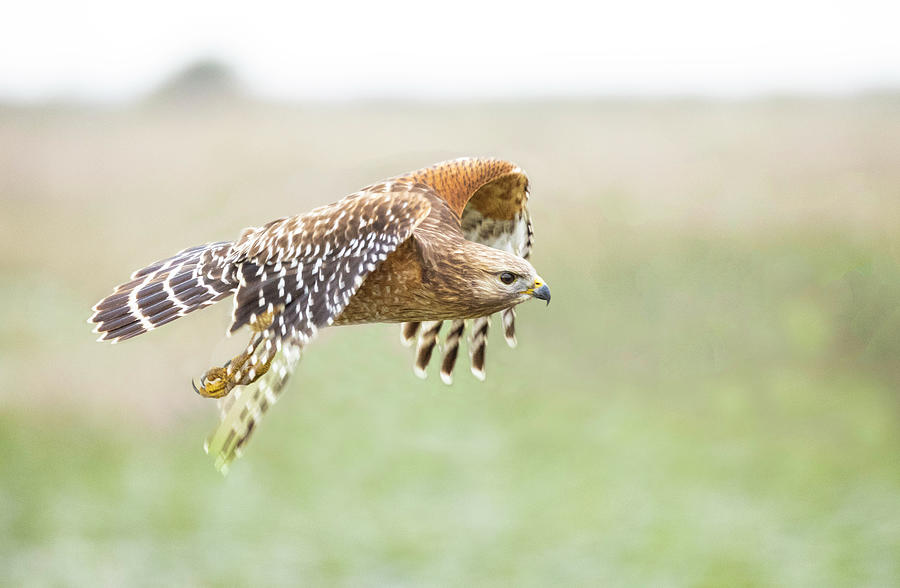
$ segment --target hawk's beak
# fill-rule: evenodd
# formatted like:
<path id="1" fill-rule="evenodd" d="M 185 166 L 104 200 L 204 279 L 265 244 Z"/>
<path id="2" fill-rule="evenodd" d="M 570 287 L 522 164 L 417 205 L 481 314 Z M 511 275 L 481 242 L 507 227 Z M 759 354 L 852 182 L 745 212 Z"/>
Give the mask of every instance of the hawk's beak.
<path id="1" fill-rule="evenodd" d="M 539 280 L 535 280 L 534 286 L 523 293 L 529 294 L 535 298 L 546 301 L 548 306 L 551 298 L 550 288 Z"/>

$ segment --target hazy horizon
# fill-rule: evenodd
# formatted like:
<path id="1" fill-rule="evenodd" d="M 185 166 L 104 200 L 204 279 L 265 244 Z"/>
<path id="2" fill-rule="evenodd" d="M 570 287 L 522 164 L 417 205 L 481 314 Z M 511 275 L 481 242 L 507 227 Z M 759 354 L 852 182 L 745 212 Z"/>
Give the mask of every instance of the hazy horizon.
<path id="1" fill-rule="evenodd" d="M 32 3 L 15 6 L 0 25 L 0 100 L 18 102 L 61 100 L 107 103 L 129 102 L 152 91 L 185 65 L 199 59 L 213 59 L 231 66 L 252 96 L 283 101 L 376 100 L 470 100 L 689 96 L 739 98 L 781 94 L 842 95 L 900 87 L 900 38 L 892 31 L 897 9 L 885 2 L 867 1 L 850 7 L 834 2 L 762 2 L 746 8 L 696 0 L 675 6 L 654 2 L 588 8 L 568 1 L 550 10 L 518 5 L 514 13 L 503 5 L 462 1 L 442 9 L 410 2 L 369 5 L 320 5 L 307 7 L 264 2 L 251 12 L 203 1 L 184 5 L 165 0 L 144 13 L 108 0 L 96 0 L 84 6 L 55 2 Z"/>

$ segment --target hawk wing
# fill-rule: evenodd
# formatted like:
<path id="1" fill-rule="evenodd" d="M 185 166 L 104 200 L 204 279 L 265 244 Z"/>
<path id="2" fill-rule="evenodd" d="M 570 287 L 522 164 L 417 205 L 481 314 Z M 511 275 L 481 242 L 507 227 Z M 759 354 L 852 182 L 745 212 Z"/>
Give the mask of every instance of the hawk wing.
<path id="1" fill-rule="evenodd" d="M 409 179 L 430 185 L 446 201 L 458 216 L 462 233 L 467 239 L 529 259 L 533 238 L 531 218 L 527 206 L 529 191 L 528 178 L 524 171 L 510 162 L 494 159 L 473 159 L 467 158 L 448 162 L 410 174 Z M 425 378 L 425 370 L 431 359 L 442 326 L 441 322 L 405 323 L 401 326 L 401 340 L 408 345 L 417 342 L 415 373 Z M 487 316 L 473 319 L 469 339 L 469 350 L 472 373 L 481 380 L 485 378 L 484 366 L 487 336 L 491 318 Z M 452 322 L 445 340 L 440 372 L 442 380 L 449 385 L 458 354 L 459 342 L 465 330 L 465 321 L 457 320 Z M 500 313 L 506 341 L 511 348 L 516 345 L 514 307 Z"/>
<path id="2" fill-rule="evenodd" d="M 331 324 L 343 310 L 368 274 L 406 239 L 430 212 L 431 204 L 424 195 L 428 188 L 399 184 L 382 184 L 347 197 L 336 203 L 318 208 L 304 215 L 276 220 L 258 228 L 246 229 L 232 247 L 229 258 L 237 269 L 239 283 L 235 295 L 231 333 L 249 323 L 259 334 L 248 347 L 250 379 L 255 379 L 255 366 L 268 364 L 268 371 L 251 384 L 234 388 L 221 404 L 221 423 L 208 439 L 204 449 L 216 458 L 216 465 L 223 473 L 240 451 L 264 413 L 276 400 L 305 345 L 313 338 L 318 330 Z"/>

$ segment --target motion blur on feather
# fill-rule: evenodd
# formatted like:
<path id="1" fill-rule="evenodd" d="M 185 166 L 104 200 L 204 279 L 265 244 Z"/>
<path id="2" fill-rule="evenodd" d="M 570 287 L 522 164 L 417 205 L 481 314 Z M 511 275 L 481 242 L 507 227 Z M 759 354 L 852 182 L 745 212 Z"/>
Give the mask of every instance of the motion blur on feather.
<path id="1" fill-rule="evenodd" d="M 528 180 L 521 168 L 502 160 L 464 158 L 443 163 L 389 179 L 305 214 L 276 220 L 257 228 L 247 228 L 234 242 L 220 242 L 190 248 L 140 270 L 95 307 L 90 321 L 96 324 L 99 340 L 117 342 L 143 333 L 231 295 L 235 297 L 230 333 L 246 326 L 252 334 L 247 348 L 223 366 L 210 369 L 193 388 L 202 396 L 220 399 L 221 423 L 205 443 L 223 474 L 242 450 L 264 413 L 275 403 L 306 344 L 325 326 L 384 322 L 400 323 L 403 342 L 417 341 L 415 373 L 424 378 L 445 321 L 450 321 L 440 368 L 441 380 L 451 384 L 460 342 L 470 321 L 469 352 L 473 375 L 485 379 L 485 354 L 491 314 L 500 313 L 506 343 L 515 346 L 515 306 L 534 297 L 549 302 L 550 290 L 528 261 L 533 234 L 527 206 Z"/>

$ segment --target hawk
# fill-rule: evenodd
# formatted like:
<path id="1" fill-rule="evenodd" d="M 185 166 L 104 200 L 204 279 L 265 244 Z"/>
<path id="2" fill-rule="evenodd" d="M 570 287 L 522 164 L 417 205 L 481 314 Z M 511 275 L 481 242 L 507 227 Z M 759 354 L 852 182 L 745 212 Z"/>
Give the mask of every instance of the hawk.
<path id="1" fill-rule="evenodd" d="M 528 180 L 524 171 L 512 163 L 497 159 L 464 158 L 450 161 L 388 179 L 305 214 L 274 220 L 260 227 L 245 229 L 236 240 L 195 246 L 139 270 L 94 307 L 91 319 L 100 341 L 118 342 L 141 334 L 230 296 L 234 296 L 230 334 L 246 326 L 251 334 L 248 346 L 222 367 L 211 368 L 193 388 L 204 397 L 220 398 L 220 424 L 207 440 L 205 450 L 216 458 L 216 467 L 224 473 L 241 451 L 264 413 L 276 401 L 302 351 L 322 327 L 378 322 L 401 323 L 401 341 L 416 345 L 415 374 L 424 377 L 444 322 L 451 323 L 444 340 L 440 374 L 449 385 L 467 320 L 472 321 L 469 345 L 472 374 L 484 380 L 485 348 L 491 314 L 500 313 L 506 342 L 515 346 L 515 306 L 533 297 L 550 302 L 550 291 L 528 260 L 534 234 L 527 206 Z"/>

